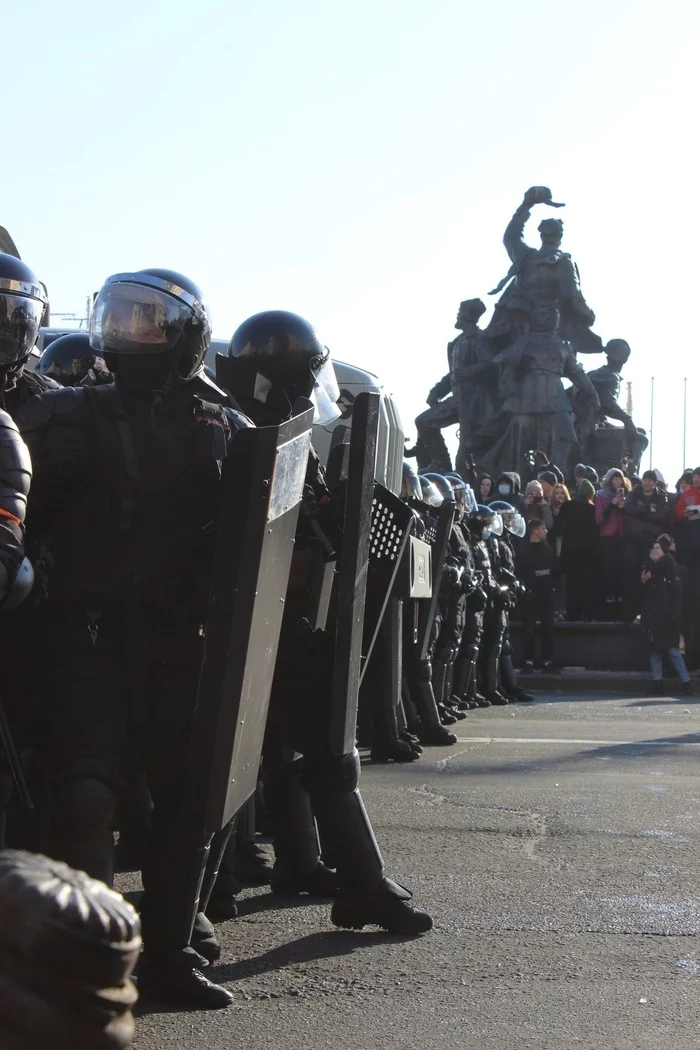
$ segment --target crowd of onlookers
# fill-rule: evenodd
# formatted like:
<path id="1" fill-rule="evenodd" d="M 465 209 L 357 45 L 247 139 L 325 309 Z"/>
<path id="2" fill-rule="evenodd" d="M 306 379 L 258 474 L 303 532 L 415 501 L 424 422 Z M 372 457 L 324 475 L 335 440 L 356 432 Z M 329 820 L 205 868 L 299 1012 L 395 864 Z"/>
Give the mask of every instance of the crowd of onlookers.
<path id="1" fill-rule="evenodd" d="M 555 601 L 557 618 L 573 621 L 619 621 L 631 623 L 640 618 L 655 650 L 674 650 L 684 646 L 689 666 L 700 666 L 700 468 L 685 470 L 670 491 L 660 470 L 646 470 L 640 477 L 632 473 L 626 460 L 600 477 L 592 467 L 580 464 L 575 467 L 573 482 L 568 486 L 558 468 L 547 461 L 521 491 L 519 474 L 510 471 L 493 478 L 483 472 L 476 477 L 477 497 L 482 504 L 502 500 L 516 507 L 528 521 L 542 522 L 556 559 L 557 584 Z"/>

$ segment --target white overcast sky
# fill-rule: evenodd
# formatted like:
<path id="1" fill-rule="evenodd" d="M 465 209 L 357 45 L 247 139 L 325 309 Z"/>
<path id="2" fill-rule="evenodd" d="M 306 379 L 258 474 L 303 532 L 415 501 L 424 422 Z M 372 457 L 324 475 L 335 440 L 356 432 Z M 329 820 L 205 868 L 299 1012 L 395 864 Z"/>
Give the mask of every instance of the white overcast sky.
<path id="1" fill-rule="evenodd" d="M 465 2 L 461 0 L 268 0 L 254 4 L 232 0 L 142 0 L 113 3 L 37 0 L 2 7 L 2 41 L 5 96 L 0 184 L 0 221 L 13 235 L 23 256 L 49 286 L 54 310 L 83 312 L 85 298 L 109 273 L 152 265 L 180 269 L 198 282 L 211 302 L 216 336 L 227 337 L 242 318 L 262 308 L 287 308 L 307 315 L 336 356 L 376 371 L 396 396 L 408 434 L 429 387 L 445 372 L 445 353 L 459 299 L 486 294 L 508 270 L 502 231 L 528 185 L 545 184 L 565 203 L 565 247 L 580 265 L 583 289 L 603 338 L 624 337 L 631 343 L 635 419 L 648 428 L 650 378 L 656 376 L 655 464 L 674 480 L 682 465 L 682 377 L 689 377 L 688 464 L 700 463 L 700 351 L 695 307 L 698 171 L 698 5 L 687 0 L 586 0 Z M 535 214 L 530 239 L 537 243 Z"/>

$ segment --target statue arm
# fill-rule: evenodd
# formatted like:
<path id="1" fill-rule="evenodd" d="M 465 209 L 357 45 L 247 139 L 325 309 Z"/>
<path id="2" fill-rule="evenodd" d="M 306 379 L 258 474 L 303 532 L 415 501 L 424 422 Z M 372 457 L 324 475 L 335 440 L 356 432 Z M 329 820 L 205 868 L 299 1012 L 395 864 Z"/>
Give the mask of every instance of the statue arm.
<path id="1" fill-rule="evenodd" d="M 503 242 L 510 259 L 514 265 L 519 264 L 528 253 L 533 250 L 525 241 L 524 236 L 525 226 L 531 214 L 531 207 L 523 201 L 512 217 L 504 233 Z"/>
<path id="2" fill-rule="evenodd" d="M 626 430 L 633 431 L 636 435 L 636 427 L 631 417 L 619 404 L 610 391 L 601 391 L 600 401 L 602 410 L 608 418 L 615 419 L 622 422 Z"/>
<path id="3" fill-rule="evenodd" d="M 566 255 L 561 258 L 559 265 L 560 269 L 560 278 L 559 282 L 562 300 L 566 302 L 572 315 L 572 318 L 590 327 L 595 321 L 595 315 L 588 305 L 581 292 L 580 277 L 577 265 Z"/>
<path id="4" fill-rule="evenodd" d="M 436 404 L 450 393 L 452 388 L 451 383 L 451 378 L 448 373 L 431 389 L 426 400 L 429 405 Z"/>
<path id="5" fill-rule="evenodd" d="M 573 353 L 569 353 L 563 373 L 563 375 L 571 381 L 574 386 L 587 396 L 596 408 L 600 407 L 600 399 L 597 390 L 589 378 L 575 359 Z"/>

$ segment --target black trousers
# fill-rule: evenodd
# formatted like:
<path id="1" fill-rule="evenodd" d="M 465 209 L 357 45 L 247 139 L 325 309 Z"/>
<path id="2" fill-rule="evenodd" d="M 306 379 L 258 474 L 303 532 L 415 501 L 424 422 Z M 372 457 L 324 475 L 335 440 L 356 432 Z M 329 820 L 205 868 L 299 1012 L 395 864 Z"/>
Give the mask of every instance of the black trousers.
<path id="1" fill-rule="evenodd" d="M 623 595 L 625 578 L 625 555 L 624 550 L 625 538 L 618 536 L 601 536 L 599 548 L 602 582 L 602 592 L 605 599 L 620 601 Z"/>
<path id="2" fill-rule="evenodd" d="M 566 617 L 568 621 L 591 620 L 593 616 L 595 603 L 597 572 L 597 567 L 593 557 L 582 552 L 576 561 L 572 560 L 565 575 L 566 609 Z"/>
<path id="3" fill-rule="evenodd" d="M 120 606 L 93 612 L 70 606 L 54 607 L 46 661 L 50 682 L 42 715 L 40 754 L 52 786 L 48 850 L 53 856 L 106 881 L 110 882 L 113 850 L 112 825 L 120 793 L 129 778 L 144 773 L 153 804 L 150 835 L 143 863 L 144 897 L 142 911 L 145 951 L 174 963 L 188 948 L 209 849 L 208 837 L 184 818 L 187 762 L 203 645 L 196 622 L 184 622 L 177 608 L 127 610 Z"/>
<path id="4" fill-rule="evenodd" d="M 537 621 L 541 623 L 541 660 L 545 662 L 553 660 L 554 644 L 554 627 L 555 603 L 553 594 L 540 595 L 531 592 L 523 596 L 521 602 L 521 607 L 523 619 L 523 656 L 526 661 L 534 662 L 537 627 Z"/>

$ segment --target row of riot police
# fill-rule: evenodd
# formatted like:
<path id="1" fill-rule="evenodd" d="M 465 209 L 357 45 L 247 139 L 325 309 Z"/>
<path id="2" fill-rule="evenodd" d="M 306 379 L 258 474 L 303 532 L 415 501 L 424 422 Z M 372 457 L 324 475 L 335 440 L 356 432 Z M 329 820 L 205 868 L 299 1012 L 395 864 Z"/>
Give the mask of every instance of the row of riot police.
<path id="1" fill-rule="evenodd" d="M 466 717 L 469 710 L 534 699 L 517 684 L 510 642 L 510 614 L 523 590 L 516 573 L 514 548 L 525 536 L 525 520 L 507 503 L 479 505 L 471 488 L 457 473 L 416 475 L 410 463 L 404 464 L 402 497 L 415 514 L 417 534 L 430 539 L 435 590 L 431 600 L 404 601 L 404 629 L 402 637 L 402 688 L 393 724 L 381 719 L 373 721 L 372 754 L 376 760 L 413 761 L 419 757 L 423 745 L 451 745 L 458 739 L 449 727 Z"/>
<path id="2" fill-rule="evenodd" d="M 312 420 L 325 422 L 339 412 L 330 356 L 309 324 L 294 314 L 272 311 L 256 315 L 236 329 L 211 381 L 202 368 L 211 335 L 209 313 L 200 288 L 181 274 L 157 268 L 108 277 L 95 299 L 87 340 L 48 353 L 38 376 L 25 370 L 46 303 L 45 291 L 25 262 L 0 254 L 0 585 L 4 713 L 0 797 L 9 843 L 44 852 L 111 885 L 118 804 L 143 783 L 150 810 L 141 866 L 144 893 L 140 911 L 144 937 L 139 986 L 179 1004 L 212 1009 L 231 1004 L 231 993 L 206 978 L 205 966 L 220 955 L 215 930 L 204 914 L 238 814 L 256 790 L 262 758 L 277 885 L 290 893 L 319 892 L 333 898 L 331 921 L 342 928 L 376 925 L 392 933 L 419 934 L 432 928 L 431 916 L 410 904 L 411 893 L 388 878 L 358 787 L 360 767 L 355 737 L 358 692 L 375 653 L 388 640 L 383 626 L 410 529 L 400 514 L 415 515 L 373 482 L 377 408 L 370 394 L 357 410 L 346 464 L 328 479 L 310 445 Z"/>

